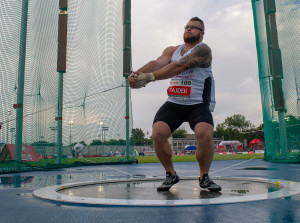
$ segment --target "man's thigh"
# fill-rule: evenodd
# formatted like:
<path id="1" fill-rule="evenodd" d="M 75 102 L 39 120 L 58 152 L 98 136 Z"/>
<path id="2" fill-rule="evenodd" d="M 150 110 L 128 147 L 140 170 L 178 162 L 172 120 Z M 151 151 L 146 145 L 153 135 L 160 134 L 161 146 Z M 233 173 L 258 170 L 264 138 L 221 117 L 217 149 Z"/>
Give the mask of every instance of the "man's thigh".
<path id="1" fill-rule="evenodd" d="M 190 125 L 191 129 L 195 131 L 195 126 L 199 123 L 206 123 L 212 126 L 214 125 L 213 122 L 213 118 L 211 113 L 209 109 L 209 104 L 202 103 L 202 104 L 191 105 L 190 109 L 188 117 L 188 121 Z"/>
<path id="2" fill-rule="evenodd" d="M 158 122 L 163 122 L 167 124 L 170 127 L 171 133 L 175 131 L 183 122 L 184 120 L 183 113 L 182 113 L 180 105 L 175 104 L 170 102 L 165 102 L 160 108 L 156 114 L 154 119 L 153 124 L 155 124 Z"/>

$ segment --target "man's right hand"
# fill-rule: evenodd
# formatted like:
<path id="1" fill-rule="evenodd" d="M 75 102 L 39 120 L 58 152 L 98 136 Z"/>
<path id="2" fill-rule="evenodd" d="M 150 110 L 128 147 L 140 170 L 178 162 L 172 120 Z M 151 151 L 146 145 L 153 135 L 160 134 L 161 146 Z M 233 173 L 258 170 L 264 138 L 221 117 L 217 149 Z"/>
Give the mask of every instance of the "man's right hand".
<path id="1" fill-rule="evenodd" d="M 150 82 L 155 81 L 155 77 L 154 77 L 153 73 L 143 73 L 137 74 L 139 73 L 133 73 L 132 76 L 130 74 L 129 78 L 129 82 L 131 87 L 134 88 L 140 88 L 145 86 Z"/>
<path id="2" fill-rule="evenodd" d="M 137 72 L 134 72 L 130 74 L 128 78 L 129 84 L 131 88 L 136 88 L 136 81 L 139 75 Z"/>

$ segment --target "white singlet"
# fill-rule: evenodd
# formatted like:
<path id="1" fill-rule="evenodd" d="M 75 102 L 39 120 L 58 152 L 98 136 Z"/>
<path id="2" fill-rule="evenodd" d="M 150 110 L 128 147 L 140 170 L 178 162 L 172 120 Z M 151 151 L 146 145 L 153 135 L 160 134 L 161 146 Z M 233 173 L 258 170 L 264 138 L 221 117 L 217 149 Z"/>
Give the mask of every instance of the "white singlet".
<path id="1" fill-rule="evenodd" d="M 215 83 L 214 78 L 212 72 L 212 66 L 205 68 L 196 67 L 187 70 L 171 78 L 169 87 L 167 91 L 168 95 L 168 101 L 174 103 L 184 105 L 190 105 L 197 104 L 205 102 L 210 104 L 210 111 L 213 111 L 216 103 L 215 98 Z M 185 44 L 183 44 L 177 48 L 173 54 L 171 59 L 171 63 L 179 61 L 183 57 L 191 53 L 194 48 L 192 48 L 181 57 L 181 52 Z M 203 41 L 195 46 L 199 45 L 204 44 Z"/>

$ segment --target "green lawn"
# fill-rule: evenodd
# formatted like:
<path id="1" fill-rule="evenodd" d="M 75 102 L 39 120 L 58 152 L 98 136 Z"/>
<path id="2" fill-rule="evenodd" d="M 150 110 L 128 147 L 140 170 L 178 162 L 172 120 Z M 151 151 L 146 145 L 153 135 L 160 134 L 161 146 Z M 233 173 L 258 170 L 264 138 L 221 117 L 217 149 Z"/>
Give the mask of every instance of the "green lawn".
<path id="1" fill-rule="evenodd" d="M 62 159 L 62 163 L 57 165 L 57 159 L 48 159 L 42 160 L 35 162 L 22 162 L 21 167 L 22 169 L 33 168 L 33 169 L 38 168 L 42 170 L 60 168 L 70 166 L 80 166 L 85 165 L 104 164 L 127 163 L 126 157 L 93 157 L 89 158 L 81 158 L 77 159 L 73 158 L 66 158 Z M 259 159 L 263 159 L 263 154 L 224 154 L 222 155 L 215 155 L 213 160 L 240 160 Z M 139 156 L 135 158 L 130 156 L 131 161 L 134 162 L 136 158 L 139 163 L 159 163 L 157 156 Z M 176 155 L 172 157 L 174 162 L 192 162 L 196 161 L 195 155 Z M 15 166 L 15 162 L 0 162 L 0 172 L 9 172 L 14 170 Z"/>
<path id="2" fill-rule="evenodd" d="M 36 168 L 49 169 L 60 168 L 70 166 L 75 166 L 90 165 L 102 163 L 108 164 L 113 163 L 126 163 L 127 161 L 125 157 L 97 157 L 93 158 L 64 158 L 62 159 L 61 164 L 57 164 L 57 160 L 56 158 L 52 159 L 43 159 L 39 161 L 33 162 L 23 162 L 21 163 L 21 167 L 22 169 L 27 168 Z M 11 161 L 7 161 L 9 162 L 0 162 L 0 173 L 4 171 L 4 173 L 6 169 L 14 169 L 15 167 L 15 163 Z M 131 159 L 134 160 L 134 158 Z"/>
<path id="3" fill-rule="evenodd" d="M 214 160 L 245 160 L 254 158 L 255 159 L 263 159 L 264 154 L 223 154 L 221 155 L 216 155 L 214 156 Z M 173 156 L 173 161 L 176 162 L 185 162 L 196 161 L 195 155 L 176 155 L 178 156 Z M 139 163 L 152 163 L 159 162 L 157 156 L 141 156 L 137 157 Z"/>

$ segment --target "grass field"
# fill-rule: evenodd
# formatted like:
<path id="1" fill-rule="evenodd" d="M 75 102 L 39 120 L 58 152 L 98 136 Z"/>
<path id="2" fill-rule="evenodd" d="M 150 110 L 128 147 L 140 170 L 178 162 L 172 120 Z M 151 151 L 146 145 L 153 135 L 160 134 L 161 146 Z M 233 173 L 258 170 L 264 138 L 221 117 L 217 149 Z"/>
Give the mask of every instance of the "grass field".
<path id="1" fill-rule="evenodd" d="M 214 156 L 214 160 L 239 160 L 256 159 L 263 159 L 264 154 L 224 154 L 220 155 L 216 155 Z M 176 162 L 187 162 L 196 161 L 195 155 L 176 155 L 178 156 L 173 156 L 173 161 Z M 159 162 L 157 156 L 138 156 L 137 159 L 139 163 L 152 163 Z"/>
<path id="2" fill-rule="evenodd" d="M 35 162 L 21 162 L 21 169 L 26 170 L 32 169 L 32 170 L 37 168 L 41 170 L 48 170 L 60 168 L 73 166 L 92 165 L 106 164 L 107 165 L 111 164 L 130 163 L 134 162 L 134 164 L 136 159 L 140 163 L 159 163 L 157 156 L 140 156 L 136 157 L 130 157 L 131 161 L 127 161 L 125 157 L 101 157 L 75 158 L 68 158 L 62 159 L 62 164 L 57 164 L 57 159 L 50 159 L 42 160 Z M 213 160 L 240 160 L 259 159 L 263 159 L 263 154 L 223 154 L 221 155 L 215 155 Z M 172 157 L 174 162 L 195 162 L 196 160 L 195 155 L 176 155 Z M 9 162 L 0 162 L 0 173 L 11 172 L 15 170 L 15 163 L 11 161 Z"/>

